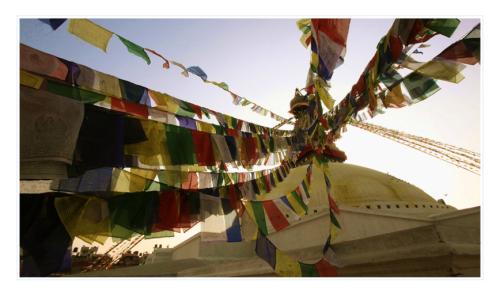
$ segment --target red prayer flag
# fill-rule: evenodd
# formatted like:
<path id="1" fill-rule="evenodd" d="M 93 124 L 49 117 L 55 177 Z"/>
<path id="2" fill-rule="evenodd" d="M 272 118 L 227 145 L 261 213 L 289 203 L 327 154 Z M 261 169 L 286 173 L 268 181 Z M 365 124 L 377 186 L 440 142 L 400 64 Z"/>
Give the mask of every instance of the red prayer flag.
<path id="1" fill-rule="evenodd" d="M 402 50 L 403 46 L 401 41 L 399 37 L 397 36 L 390 35 L 389 44 L 390 42 L 390 48 L 392 60 L 394 62 L 398 60 L 402 53 Z"/>
<path id="2" fill-rule="evenodd" d="M 210 166 L 215 165 L 215 161 L 210 134 L 203 132 L 192 130 L 191 129 L 191 133 L 193 138 L 194 149 L 195 147 L 196 158 L 198 162 L 198 165 L 203 166 Z"/>
<path id="3" fill-rule="evenodd" d="M 153 231 L 158 231 L 171 230 L 176 227 L 179 221 L 180 214 L 179 193 L 176 191 L 166 191 L 159 194 L 159 200 L 157 212 L 157 220 L 153 227 Z"/>
<path id="4" fill-rule="evenodd" d="M 315 264 L 315 266 L 318 272 L 320 277 L 325 277 L 325 276 L 329 277 L 333 277 L 337 276 L 337 272 L 336 267 L 327 262 L 325 259 L 321 259 L 318 263 Z"/>
<path id="5" fill-rule="evenodd" d="M 201 107 L 195 104 L 189 103 L 188 103 L 191 107 L 194 112 L 198 117 L 200 120 L 202 117 L 202 112 Z"/>
<path id="6" fill-rule="evenodd" d="M 228 193 L 229 201 L 231 208 L 235 210 L 237 214 L 241 217 L 243 215 L 245 208 L 243 204 L 240 199 L 240 197 L 237 190 L 235 185 L 233 184 L 228 186 Z"/>
<path id="7" fill-rule="evenodd" d="M 272 225 L 276 231 L 282 230 L 288 226 L 289 226 L 289 223 L 285 217 L 277 207 L 272 200 L 268 200 L 266 201 L 262 201 L 263 206 L 268 217 Z"/>
<path id="8" fill-rule="evenodd" d="M 148 117 L 148 107 L 145 105 L 137 104 L 132 102 L 126 101 L 112 97 L 111 98 L 111 106 L 112 110 L 123 112 L 136 116 L 138 116 L 147 119 Z"/>

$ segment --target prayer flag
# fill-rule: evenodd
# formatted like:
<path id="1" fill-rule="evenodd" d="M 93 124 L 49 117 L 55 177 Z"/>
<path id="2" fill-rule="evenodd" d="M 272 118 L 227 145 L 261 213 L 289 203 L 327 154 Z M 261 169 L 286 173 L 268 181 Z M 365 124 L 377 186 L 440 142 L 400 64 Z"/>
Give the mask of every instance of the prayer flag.
<path id="1" fill-rule="evenodd" d="M 149 57 L 145 51 L 144 48 L 126 39 L 119 35 L 117 35 L 120 40 L 127 48 L 128 52 L 129 52 L 145 60 L 148 65 L 152 62 L 151 61 Z"/>
<path id="2" fill-rule="evenodd" d="M 58 29 L 67 19 L 38 19 L 42 22 L 50 26 L 54 31 Z"/>
<path id="3" fill-rule="evenodd" d="M 408 91 L 411 97 L 413 103 L 421 101 L 429 97 L 441 89 L 436 83 L 435 80 L 427 76 L 420 74 L 416 72 L 412 72 L 411 74 L 406 77 L 403 81 L 403 83 Z"/>
<path id="4" fill-rule="evenodd" d="M 460 19 L 433 19 L 425 22 L 425 27 L 429 28 L 430 29 L 447 37 L 451 37 L 453 33 L 456 29 L 460 23 Z"/>
<path id="5" fill-rule="evenodd" d="M 281 276 L 290 277 L 297 277 L 301 276 L 301 267 L 298 261 L 296 261 L 280 250 L 276 250 L 276 263 L 275 272 Z"/>
<path id="6" fill-rule="evenodd" d="M 315 264 L 316 269 L 319 274 L 319 276 L 324 277 L 333 277 L 337 276 L 337 274 L 336 267 L 328 263 L 325 259 L 321 259 L 320 261 Z"/>
<path id="7" fill-rule="evenodd" d="M 200 67 L 196 66 L 192 66 L 187 68 L 187 71 L 193 74 L 194 74 L 199 77 L 204 81 L 207 81 L 207 75 Z"/>
<path id="8" fill-rule="evenodd" d="M 40 89 L 44 79 L 41 77 L 22 70 L 20 72 L 20 84 L 29 87 L 36 89 Z"/>
<path id="9" fill-rule="evenodd" d="M 273 271 L 276 267 L 277 260 L 276 259 L 277 248 L 271 243 L 267 237 L 266 236 L 259 232 L 257 236 L 256 245 L 255 251 L 257 255 L 269 264 L 273 269 Z"/>
<path id="10" fill-rule="evenodd" d="M 265 210 L 270 222 L 275 230 L 275 231 L 279 231 L 289 226 L 289 223 L 285 217 L 277 207 L 273 201 L 274 200 L 267 200 L 262 202 L 262 204 Z"/>
<path id="11" fill-rule="evenodd" d="M 64 81 L 68 73 L 68 67 L 60 60 L 56 57 L 43 52 L 37 50 L 28 46 L 21 44 L 20 47 L 20 68 L 28 71 L 43 75 L 46 75 Z"/>
<path id="12" fill-rule="evenodd" d="M 114 33 L 98 25 L 87 19 L 70 19 L 68 27 L 68 31 L 83 40 L 106 52 L 109 41 Z"/>
<path id="13" fill-rule="evenodd" d="M 304 277 L 319 277 L 319 273 L 316 268 L 315 264 L 308 264 L 300 262 L 299 263 L 301 271 L 301 276 Z"/>

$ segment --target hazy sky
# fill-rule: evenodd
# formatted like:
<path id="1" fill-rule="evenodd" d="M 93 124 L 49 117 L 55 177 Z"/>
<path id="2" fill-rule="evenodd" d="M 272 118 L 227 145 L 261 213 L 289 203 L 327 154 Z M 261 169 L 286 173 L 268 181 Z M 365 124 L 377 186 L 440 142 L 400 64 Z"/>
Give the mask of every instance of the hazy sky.
<path id="1" fill-rule="evenodd" d="M 94 19 L 93 21 L 130 40 L 161 53 L 168 58 L 182 63 L 186 66 L 199 65 L 207 74 L 209 80 L 226 82 L 232 91 L 266 107 L 283 116 L 288 118 L 289 103 L 295 88 L 304 86 L 310 54 L 299 42 L 300 32 L 295 25 L 296 19 Z M 168 70 L 162 69 L 160 60 L 150 54 L 152 62 L 149 66 L 141 59 L 129 53 L 116 37 L 111 38 L 107 54 L 66 32 L 67 22 L 55 31 L 37 20 L 25 19 L 20 21 L 20 41 L 30 46 L 95 69 L 212 109 L 264 125 L 276 125 L 276 121 L 256 114 L 248 109 L 232 105 L 230 95 L 217 87 L 204 83 L 197 77 L 184 78 L 174 65 Z M 348 163 L 357 164 L 390 174 L 416 185 L 437 199 L 444 197 L 447 203 L 460 209 L 480 205 L 480 177 L 467 171 L 410 148 L 353 127 L 348 127 L 348 131 L 338 143 L 339 147 L 347 152 Z M 368 121 L 373 123 L 480 152 L 481 101 L 480 96 L 480 65 L 467 67 L 463 72 L 466 78 L 458 84 L 437 81 L 442 89 L 430 98 L 413 106 L 400 109 L 393 109 Z M 338 100 L 342 99 L 356 81 L 375 51 L 376 45 L 392 24 L 393 19 L 352 19 L 344 64 L 335 71 L 331 81 L 331 95 Z M 464 19 L 451 38 L 436 36 L 428 42 L 432 47 L 422 49 L 425 55 L 413 55 L 416 59 L 425 61 L 433 57 L 450 44 L 463 36 L 478 23 L 480 19 Z"/>

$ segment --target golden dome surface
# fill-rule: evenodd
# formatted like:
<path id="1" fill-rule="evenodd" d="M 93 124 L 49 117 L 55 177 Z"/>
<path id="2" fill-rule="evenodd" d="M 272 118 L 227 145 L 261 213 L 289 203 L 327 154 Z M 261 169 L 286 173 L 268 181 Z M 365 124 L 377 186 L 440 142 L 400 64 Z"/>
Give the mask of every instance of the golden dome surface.
<path id="1" fill-rule="evenodd" d="M 429 204 L 437 204 L 436 200 L 417 187 L 388 174 L 382 173 L 375 170 L 355 165 L 343 163 L 330 163 L 329 168 L 331 172 L 333 191 L 334 196 L 337 203 L 353 206 L 358 206 L 376 202 L 395 202 Z"/>

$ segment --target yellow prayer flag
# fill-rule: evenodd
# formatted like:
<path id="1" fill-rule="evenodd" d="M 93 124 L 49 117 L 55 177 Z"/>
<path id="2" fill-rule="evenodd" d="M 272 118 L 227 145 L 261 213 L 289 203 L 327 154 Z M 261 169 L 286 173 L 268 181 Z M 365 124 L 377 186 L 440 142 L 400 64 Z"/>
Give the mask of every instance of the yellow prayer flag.
<path id="1" fill-rule="evenodd" d="M 316 53 L 312 52 L 311 55 L 311 64 L 317 68 L 319 64 L 319 57 Z"/>
<path id="2" fill-rule="evenodd" d="M 464 77 L 460 72 L 466 67 L 463 64 L 447 60 L 432 60 L 419 67 L 416 71 L 422 74 L 432 77 L 432 78 L 446 81 L 454 83 L 458 83 L 464 79 Z"/>
<path id="3" fill-rule="evenodd" d="M 69 197 L 60 197 L 55 199 L 55 206 L 60 219 L 69 235 L 73 238 L 78 237 L 85 241 L 90 242 L 94 241 L 99 242 L 111 235 L 110 234 L 110 222 L 107 202 L 104 200 L 96 197 L 86 196 L 73 196 Z"/>
<path id="4" fill-rule="evenodd" d="M 217 133 L 216 132 L 215 128 L 212 124 L 200 121 L 197 121 L 196 124 L 198 130 L 201 131 L 213 134 Z"/>
<path id="5" fill-rule="evenodd" d="M 383 100 L 384 103 L 387 107 L 396 108 L 402 107 L 407 105 L 407 103 L 403 94 L 402 95 L 401 85 L 399 84 L 391 90 L 386 96 Z"/>
<path id="6" fill-rule="evenodd" d="M 290 193 L 286 195 L 286 196 L 289 202 L 296 213 L 301 217 L 303 217 L 305 214 L 306 213 L 304 209 L 296 200 L 294 196 Z"/>
<path id="7" fill-rule="evenodd" d="M 179 106 L 178 102 L 175 101 L 174 98 L 166 94 L 165 94 L 151 90 L 149 90 L 149 94 L 150 96 L 156 104 L 156 108 L 163 111 L 169 112 L 174 114 L 179 110 Z"/>
<path id="8" fill-rule="evenodd" d="M 107 51 L 107 46 L 113 34 L 114 33 L 98 25 L 87 19 L 69 19 L 68 32 L 93 45 L 99 48 L 105 52 Z"/>
<path id="9" fill-rule="evenodd" d="M 36 89 L 39 89 L 44 80 L 43 77 L 38 76 L 34 74 L 32 74 L 21 69 L 20 74 L 20 84 L 29 87 Z"/>
<path id="10" fill-rule="evenodd" d="M 318 79 L 314 81 L 315 88 L 318 93 L 320 98 L 325 105 L 328 109 L 329 110 L 333 109 L 334 104 L 334 100 L 333 99 L 326 88 L 326 83 L 323 81 L 322 83 L 322 79 Z"/>
<path id="11" fill-rule="evenodd" d="M 120 87 L 119 80 L 115 77 L 89 68 L 82 65 L 79 65 L 80 73 L 77 79 L 77 84 L 85 89 L 96 91 L 99 93 L 117 98 L 122 98 L 122 95 Z"/>
<path id="12" fill-rule="evenodd" d="M 245 207 L 245 211 L 247 211 L 250 217 L 254 222 L 256 221 L 255 214 L 254 214 L 251 202 L 243 200 L 242 201 L 242 202 Z"/>
<path id="13" fill-rule="evenodd" d="M 300 37 L 300 41 L 302 45 L 306 48 L 308 47 L 308 45 L 306 41 L 310 38 L 311 38 L 311 32 L 307 32 L 309 33 L 304 34 Z"/>
<path id="14" fill-rule="evenodd" d="M 335 241 L 340 231 L 340 229 L 336 226 L 334 224 L 330 224 L 330 234 L 331 238 L 330 239 L 330 244 L 333 244 Z"/>
<path id="15" fill-rule="evenodd" d="M 301 275 L 301 271 L 300 264 L 295 260 L 290 257 L 281 251 L 280 250 L 276 250 L 276 264 L 275 271 L 278 275 L 288 277 L 300 277 Z"/>

